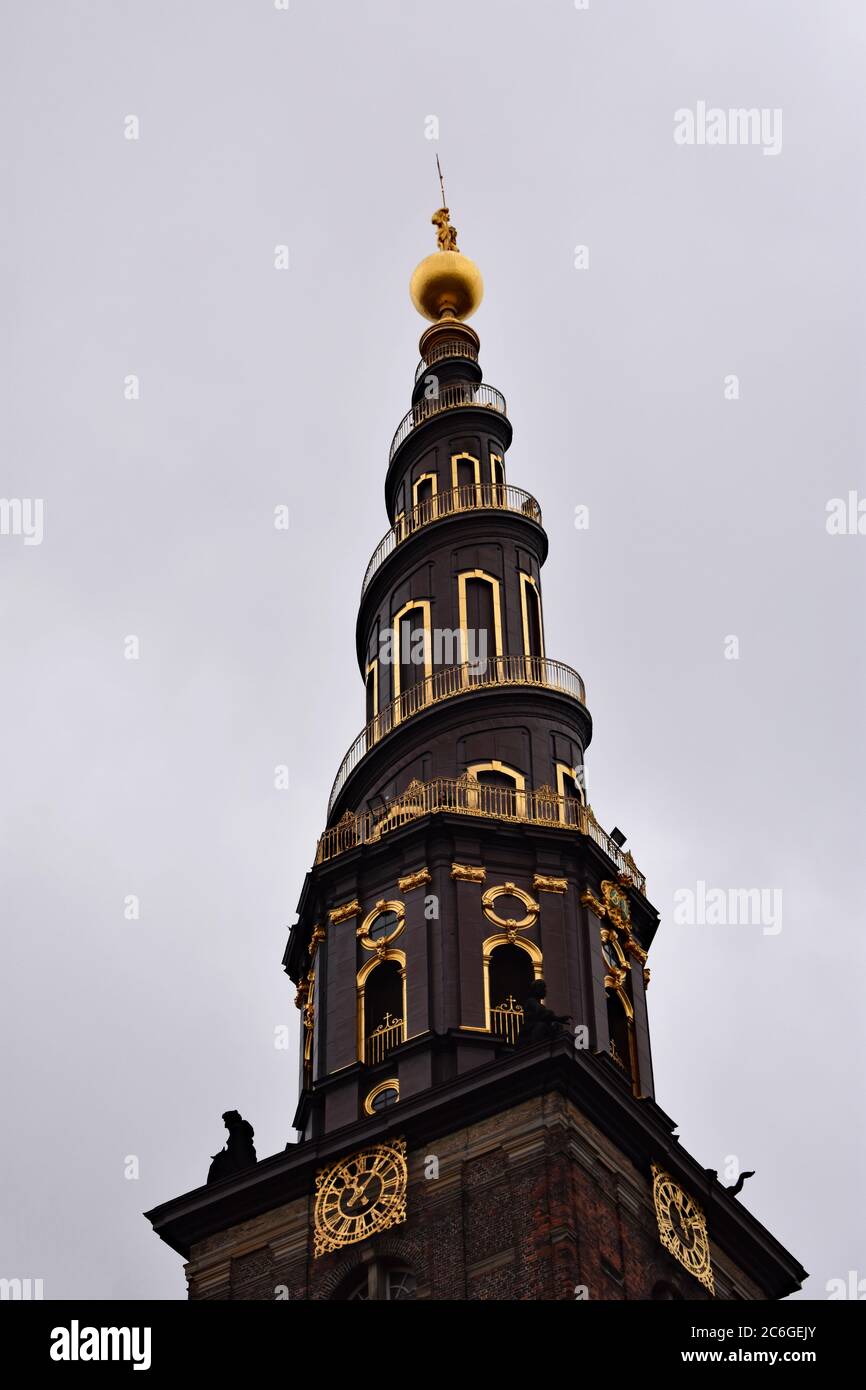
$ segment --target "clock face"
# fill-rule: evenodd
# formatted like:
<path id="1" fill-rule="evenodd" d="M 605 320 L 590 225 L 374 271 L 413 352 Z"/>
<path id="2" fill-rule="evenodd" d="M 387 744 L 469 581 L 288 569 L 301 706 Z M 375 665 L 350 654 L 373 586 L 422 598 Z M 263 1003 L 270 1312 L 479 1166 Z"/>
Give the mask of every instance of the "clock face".
<path id="1" fill-rule="evenodd" d="M 631 910 L 628 896 L 620 886 L 610 880 L 602 882 L 601 886 L 605 902 L 610 916 L 615 923 L 625 929 L 629 929 L 631 924 Z"/>
<path id="2" fill-rule="evenodd" d="M 704 1214 L 700 1205 L 665 1172 L 653 1163 L 653 1196 L 661 1243 L 680 1263 L 713 1294 L 714 1282 L 710 1259 L 709 1242 Z"/>
<path id="3" fill-rule="evenodd" d="M 316 1178 L 317 1191 L 314 1216 L 315 1254 L 319 1255 L 359 1241 L 406 1219 L 407 1170 L 404 1141 L 398 1138 L 352 1155 L 319 1172 Z"/>

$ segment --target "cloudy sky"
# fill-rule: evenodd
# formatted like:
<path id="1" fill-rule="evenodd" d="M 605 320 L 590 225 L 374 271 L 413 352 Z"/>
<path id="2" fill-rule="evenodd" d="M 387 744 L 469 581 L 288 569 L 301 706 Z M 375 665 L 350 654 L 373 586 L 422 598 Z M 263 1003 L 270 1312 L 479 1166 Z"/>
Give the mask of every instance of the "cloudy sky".
<path id="1" fill-rule="evenodd" d="M 863 1265 L 863 579 L 866 535 L 827 533 L 828 502 L 866 495 L 863 428 L 864 10 L 853 0 L 657 0 L 471 0 L 291 0 L 286 11 L 269 0 L 21 0 L 4 8 L 0 41 L 4 198 L 2 496 L 43 501 L 42 533 L 0 535 L 4 1177 L 0 1188 L 1 1276 L 43 1278 L 46 1298 L 183 1298 L 182 1262 L 153 1235 L 140 1212 L 199 1184 L 224 1137 L 221 1111 L 236 1107 L 253 1122 L 260 1156 L 294 1138 L 297 1010 L 279 962 L 338 762 L 364 720 L 353 637 L 361 574 L 386 525 L 382 491 L 390 435 L 407 408 L 421 323 L 407 299 L 410 270 L 431 249 L 438 151 L 461 247 L 481 264 L 487 296 L 476 318 L 486 378 L 505 392 L 515 432 L 507 476 L 541 500 L 552 547 L 543 578 L 548 653 L 583 673 L 596 730 L 587 761 L 590 800 L 603 824 L 623 826 L 661 916 L 649 996 L 658 1100 L 703 1166 L 756 1168 L 742 1200 L 810 1270 L 809 1296 Z M 781 890 L 781 925 L 678 922 L 676 894 L 708 888 Z M 767 139 L 745 144 L 700 141 L 699 108 L 764 110 Z M 695 143 L 677 143 L 675 112 L 695 114 Z M 281 1024 L 294 1031 L 290 1053 L 273 1046 Z M 276 766 L 289 767 L 289 790 L 274 789 Z M 289 507 L 289 531 L 273 527 L 278 505 Z"/>

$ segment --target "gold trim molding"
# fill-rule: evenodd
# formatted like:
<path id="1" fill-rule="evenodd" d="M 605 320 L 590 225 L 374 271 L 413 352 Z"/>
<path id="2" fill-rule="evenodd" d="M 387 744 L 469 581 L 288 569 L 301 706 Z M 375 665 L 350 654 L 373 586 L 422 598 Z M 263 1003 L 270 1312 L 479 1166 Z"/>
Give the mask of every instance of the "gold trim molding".
<path id="1" fill-rule="evenodd" d="M 403 931 L 405 924 L 405 910 L 403 902 L 399 900 L 382 900 L 378 901 L 356 929 L 356 935 L 364 949 L 378 952 L 381 957 L 389 944 Z M 396 924 L 390 934 L 373 939 L 369 934 L 370 929 L 382 914 L 392 912 L 397 918 Z"/>
<path id="2" fill-rule="evenodd" d="M 580 893 L 580 903 L 591 908 L 595 915 L 602 919 L 606 918 L 606 907 L 588 888 Z"/>
<path id="3" fill-rule="evenodd" d="M 482 884 L 486 879 L 486 869 L 480 866 L 472 866 L 453 863 L 451 869 L 451 876 L 452 880 L 471 882 Z"/>
<path id="4" fill-rule="evenodd" d="M 398 878 L 397 884 L 399 892 L 407 892 L 432 882 L 432 877 L 428 869 L 425 867 L 417 871 L 408 875 Z"/>
<path id="5" fill-rule="evenodd" d="M 361 904 L 357 899 L 340 906 L 334 909 L 329 912 L 329 919 L 333 925 L 337 925 L 361 913 Z"/>
<path id="6" fill-rule="evenodd" d="M 527 893 L 509 881 L 502 884 L 491 887 L 482 895 L 482 908 L 486 917 L 494 924 L 508 931 L 514 931 L 533 926 L 540 911 L 540 905 Z M 512 897 L 519 901 L 526 909 L 524 917 L 518 920 L 502 918 L 494 910 L 493 904 L 501 897 Z"/>
<path id="7" fill-rule="evenodd" d="M 634 957 L 641 965 L 645 965 L 649 955 L 632 934 L 630 918 L 620 907 L 620 897 L 623 893 L 622 887 L 605 880 L 602 885 L 605 901 L 600 901 L 588 888 L 579 895 L 581 904 L 588 906 L 600 920 L 610 922 L 623 936 L 622 944 L 626 952 Z M 645 973 L 645 983 L 649 982 Z"/>
<path id="8" fill-rule="evenodd" d="M 534 889 L 551 893 L 560 894 L 565 894 L 568 889 L 568 880 L 565 878 L 557 878 L 539 874 L 534 874 L 532 884 Z"/>
<path id="9" fill-rule="evenodd" d="M 400 1088 L 399 1079 L 395 1077 L 387 1080 L 380 1083 L 371 1090 L 365 1098 L 364 1103 L 364 1110 L 367 1115 L 375 1115 L 377 1112 L 372 1103 L 378 1095 L 387 1090 L 395 1090 L 397 1094 L 397 1101 L 399 1101 Z"/>

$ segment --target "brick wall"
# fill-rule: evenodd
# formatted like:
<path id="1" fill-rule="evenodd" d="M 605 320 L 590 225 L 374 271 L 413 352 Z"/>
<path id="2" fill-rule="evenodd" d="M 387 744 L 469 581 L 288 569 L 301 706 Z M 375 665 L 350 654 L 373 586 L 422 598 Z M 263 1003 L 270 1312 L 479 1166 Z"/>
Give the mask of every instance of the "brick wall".
<path id="1" fill-rule="evenodd" d="M 428 1149 L 409 1152 L 408 1221 L 384 1233 L 314 1260 L 312 1252 L 312 1197 L 295 1201 L 195 1246 L 187 1270 L 191 1298 L 300 1300 L 341 1298 L 373 1259 L 401 1263 L 414 1271 L 420 1300 L 561 1300 L 584 1296 L 597 1301 L 650 1299 L 657 1284 L 672 1286 L 684 1299 L 701 1300 L 709 1295 L 660 1245 L 652 1202 L 650 1173 L 639 1172 L 568 1100 L 555 1093 L 525 1103 L 435 1141 Z M 717 1298 L 761 1299 L 760 1289 L 713 1245 L 712 1252 Z M 437 1177 L 425 1177 L 435 1159 L 438 1165 Z"/>

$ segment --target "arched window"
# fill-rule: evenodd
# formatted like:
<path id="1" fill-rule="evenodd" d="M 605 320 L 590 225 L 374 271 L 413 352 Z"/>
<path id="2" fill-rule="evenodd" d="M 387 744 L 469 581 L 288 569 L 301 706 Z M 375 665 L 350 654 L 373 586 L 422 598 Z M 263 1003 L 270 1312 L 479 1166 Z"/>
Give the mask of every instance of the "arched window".
<path id="1" fill-rule="evenodd" d="M 456 508 L 478 506 L 478 494 L 480 490 L 480 461 L 468 452 L 461 452 L 451 456 L 452 486 L 459 493 L 456 499 Z"/>
<path id="2" fill-rule="evenodd" d="M 541 950 L 536 944 L 519 933 L 500 932 L 483 942 L 483 965 L 485 1020 L 483 1031 L 493 1033 L 507 1041 L 515 1041 L 519 1034 L 523 1013 L 523 1006 L 530 983 L 543 977 L 543 960 Z"/>
<path id="3" fill-rule="evenodd" d="M 531 576 L 521 572 L 521 601 L 524 650 L 526 657 L 535 660 L 528 664 L 529 679 L 541 679 L 540 660 L 544 655 L 543 632 L 540 597 L 536 583 Z"/>
<path id="4" fill-rule="evenodd" d="M 496 678 L 498 668 L 496 658 L 502 657 L 502 630 L 500 584 L 498 579 L 482 570 L 478 569 L 461 573 L 458 577 L 458 606 L 461 636 L 461 664 L 468 665 L 467 680 L 489 681 Z"/>
<path id="5" fill-rule="evenodd" d="M 498 506 L 503 506 L 506 500 L 504 463 L 501 455 L 490 452 L 490 470 L 493 505 Z"/>
<path id="6" fill-rule="evenodd" d="M 573 766 L 560 762 L 556 763 L 557 790 L 558 796 L 564 800 L 559 803 L 559 818 L 569 824 L 574 823 L 576 814 L 575 808 L 567 805 L 564 801 L 576 801 L 586 805 L 586 797 L 584 785 L 584 771 L 583 766 Z"/>
<path id="7" fill-rule="evenodd" d="M 608 972 L 605 976 L 604 981 L 607 998 L 607 1017 L 609 1040 L 609 1055 L 615 1064 L 631 1082 L 636 1094 L 638 1086 L 638 1074 L 630 966 L 621 946 L 615 930 L 611 927 L 603 927 L 601 932 L 603 953 Z"/>
<path id="8" fill-rule="evenodd" d="M 406 1266 L 375 1259 L 367 1267 L 364 1273 L 360 1275 L 356 1271 L 344 1287 L 345 1292 L 339 1292 L 333 1297 L 338 1300 L 401 1301 L 416 1299 L 417 1281 L 414 1272 Z"/>
<path id="9" fill-rule="evenodd" d="M 526 817 L 526 779 L 522 773 L 496 759 L 489 762 L 471 764 L 465 770 L 478 784 L 480 791 L 475 793 L 480 809 L 494 815 Z"/>
<path id="10" fill-rule="evenodd" d="M 491 1032 L 509 1043 L 516 1043 L 523 1021 L 523 1006 L 535 977 L 532 958 L 524 949 L 507 942 L 493 949 L 490 959 L 490 1022 Z"/>
<path id="11" fill-rule="evenodd" d="M 385 1300 L 390 1301 L 398 1301 L 411 1300 L 416 1297 L 417 1282 L 414 1274 L 409 1268 L 393 1267 L 385 1270 Z"/>
<path id="12" fill-rule="evenodd" d="M 419 476 L 413 486 L 413 508 L 423 508 L 416 516 L 416 525 L 422 525 L 433 519 L 436 513 L 434 500 L 437 496 L 438 486 L 436 473 L 426 473 Z"/>
<path id="13" fill-rule="evenodd" d="M 399 1079 L 391 1078 L 373 1088 L 366 1097 L 364 1101 L 364 1112 L 369 1115 L 374 1115 L 395 1104 L 399 1099 Z"/>
<path id="14" fill-rule="evenodd" d="M 405 1039 L 406 981 L 405 956 L 400 950 L 386 950 L 381 960 L 374 958 L 359 971 L 357 979 L 358 1007 L 358 1059 L 368 1065 L 376 1065 Z"/>
<path id="15" fill-rule="evenodd" d="M 607 1014 L 609 1037 L 609 1053 L 612 1059 L 630 1080 L 634 1080 L 632 1068 L 631 1047 L 631 1028 L 620 998 L 613 992 L 607 990 Z"/>
<path id="16" fill-rule="evenodd" d="M 397 722 L 422 706 L 429 697 L 429 679 L 432 673 L 432 648 L 430 628 L 430 600 L 411 600 L 393 617 L 393 639 L 392 648 L 394 696 L 401 700 L 394 717 Z"/>

